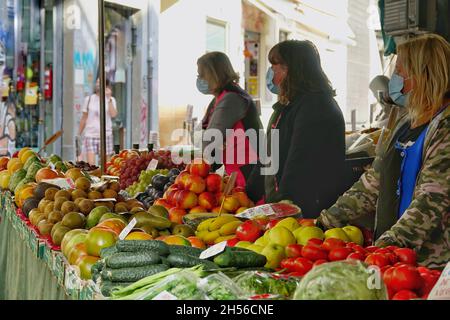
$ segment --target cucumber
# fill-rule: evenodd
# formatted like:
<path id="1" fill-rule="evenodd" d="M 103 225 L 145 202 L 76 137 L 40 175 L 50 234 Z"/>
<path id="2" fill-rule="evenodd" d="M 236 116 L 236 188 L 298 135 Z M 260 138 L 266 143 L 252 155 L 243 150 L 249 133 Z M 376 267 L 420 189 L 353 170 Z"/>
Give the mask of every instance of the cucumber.
<path id="1" fill-rule="evenodd" d="M 170 263 L 166 257 L 161 256 L 160 259 L 161 257 L 161 264 L 163 264 L 169 267 L 170 269 Z"/>
<path id="2" fill-rule="evenodd" d="M 123 288 L 128 286 L 134 283 L 135 282 L 116 282 L 106 281 L 102 281 L 101 286 L 100 284 L 100 289 L 103 296 L 108 297 L 110 296 L 114 288 Z"/>
<path id="3" fill-rule="evenodd" d="M 169 253 L 169 246 L 165 243 L 161 241 L 157 240 L 119 240 L 116 244 L 118 251 L 123 252 L 131 252 L 152 251 L 156 252 L 162 256 L 167 256 Z"/>
<path id="4" fill-rule="evenodd" d="M 158 264 L 156 265 L 137 267 L 122 268 L 118 269 L 105 268 L 101 273 L 102 280 L 108 280 L 114 282 L 134 282 L 142 279 L 146 277 L 165 271 L 169 269 L 169 267 L 163 264 Z"/>
<path id="5" fill-rule="evenodd" d="M 155 252 L 145 251 L 140 252 L 121 252 L 111 255 L 105 259 L 106 265 L 107 267 L 112 268 L 137 267 L 158 264 L 161 262 L 160 256 Z"/>
<path id="6" fill-rule="evenodd" d="M 219 269 L 219 267 L 214 263 L 210 261 L 206 260 L 200 259 L 194 256 L 190 256 L 185 254 L 170 254 L 167 258 L 167 259 L 172 267 L 187 268 L 193 267 L 198 265 L 202 265 L 204 266 L 206 270 L 215 269 Z"/>
<path id="7" fill-rule="evenodd" d="M 198 248 L 186 246 L 176 245 L 171 245 L 170 244 L 169 249 L 170 254 L 183 254 L 193 256 L 198 258 L 203 250 Z"/>
<path id="8" fill-rule="evenodd" d="M 105 265 L 105 263 L 103 259 L 99 260 L 91 267 L 91 269 L 92 279 L 95 283 L 100 277 L 101 272 Z"/>
<path id="9" fill-rule="evenodd" d="M 100 254 L 100 258 L 105 259 L 103 258 L 109 257 L 109 256 L 118 252 L 117 248 L 114 244 L 114 246 L 108 247 L 101 249 Z"/>
<path id="10" fill-rule="evenodd" d="M 214 258 L 214 263 L 221 267 L 227 268 L 230 267 L 244 268 L 261 267 L 265 265 L 267 261 L 266 257 L 257 253 L 253 252 L 237 251 L 229 250 L 228 247 L 225 251 Z"/>

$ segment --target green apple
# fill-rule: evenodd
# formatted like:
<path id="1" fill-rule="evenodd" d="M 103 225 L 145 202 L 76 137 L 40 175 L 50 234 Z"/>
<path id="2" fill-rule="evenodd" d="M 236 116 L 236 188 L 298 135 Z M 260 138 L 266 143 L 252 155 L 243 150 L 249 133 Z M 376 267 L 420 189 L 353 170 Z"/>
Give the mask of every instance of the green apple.
<path id="1" fill-rule="evenodd" d="M 260 245 L 253 244 L 249 246 L 246 249 L 253 251 L 257 253 L 261 253 L 262 251 L 265 247 Z"/>
<path id="2" fill-rule="evenodd" d="M 302 230 L 306 227 L 305 226 L 301 226 L 301 224 L 297 229 L 293 231 L 293 234 L 296 239 L 298 239 L 298 235 L 301 231 Z"/>
<path id="3" fill-rule="evenodd" d="M 265 232 L 263 236 L 264 240 L 264 241 L 266 245 L 270 242 L 270 237 L 269 237 L 271 229 L 270 229 L 266 231 Z"/>
<path id="4" fill-rule="evenodd" d="M 272 243 L 271 243 L 265 247 L 261 252 L 261 254 L 265 256 L 267 260 L 267 262 L 265 266 L 266 268 L 275 269 L 279 267 L 282 260 L 286 257 L 285 252 L 285 250 L 283 246 Z"/>
<path id="5" fill-rule="evenodd" d="M 254 243 L 256 245 L 264 247 L 268 244 L 266 241 L 265 237 L 263 236 L 261 236 L 261 237 L 257 239 Z"/>
<path id="6" fill-rule="evenodd" d="M 280 221 L 276 224 L 276 227 L 281 226 L 286 228 L 292 232 L 298 228 L 300 226 L 298 222 L 295 218 L 292 217 L 288 217 Z"/>
<path id="7" fill-rule="evenodd" d="M 325 239 L 331 238 L 335 238 L 340 239 L 346 242 L 350 242 L 350 240 L 349 238 L 342 228 L 332 228 L 334 229 L 330 229 L 325 232 Z"/>
<path id="8" fill-rule="evenodd" d="M 246 248 L 251 245 L 254 244 L 248 241 L 239 241 L 235 246 L 235 247 Z"/>
<path id="9" fill-rule="evenodd" d="M 296 237 L 297 243 L 302 245 L 306 245 L 309 239 L 311 239 L 315 238 L 323 240 L 324 238 L 324 234 L 322 230 L 320 228 L 311 226 L 306 226 L 302 228 L 297 232 L 296 233 Z"/>
<path id="10" fill-rule="evenodd" d="M 272 228 L 269 235 L 269 239 L 270 239 L 269 243 L 272 243 L 280 245 L 284 247 L 290 244 L 292 244 L 296 243 L 296 239 L 295 238 L 290 230 L 282 226 L 278 226 L 278 224 L 273 228 Z"/>
<path id="11" fill-rule="evenodd" d="M 359 245 L 363 245 L 364 243 L 364 237 L 362 232 L 358 227 L 352 226 L 346 226 L 342 228 L 345 233 L 350 240 L 351 241 Z"/>

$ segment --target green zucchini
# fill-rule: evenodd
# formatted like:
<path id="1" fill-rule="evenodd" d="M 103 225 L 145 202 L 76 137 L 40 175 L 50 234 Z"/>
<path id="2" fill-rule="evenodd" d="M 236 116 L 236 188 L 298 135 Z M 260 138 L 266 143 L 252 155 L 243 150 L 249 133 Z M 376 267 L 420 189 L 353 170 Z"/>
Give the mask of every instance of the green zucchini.
<path id="1" fill-rule="evenodd" d="M 102 270 L 101 274 L 102 280 L 108 280 L 114 282 L 134 282 L 149 276 L 165 271 L 169 269 L 169 267 L 163 264 L 159 264 L 155 265 L 138 267 L 133 267 L 116 269 L 106 268 Z"/>
<path id="2" fill-rule="evenodd" d="M 221 267 L 227 268 L 230 267 L 244 268 L 261 267 L 265 265 L 267 261 L 266 257 L 257 253 L 253 252 L 237 251 L 229 250 L 228 247 L 225 251 L 214 258 L 214 263 Z"/>
<path id="3" fill-rule="evenodd" d="M 172 267 L 184 268 L 188 268 L 193 267 L 198 265 L 202 265 L 204 266 L 206 270 L 213 269 L 219 269 L 219 267 L 214 263 L 213 262 L 184 254 L 170 254 L 167 258 L 167 259 Z"/>
<path id="4" fill-rule="evenodd" d="M 105 259 L 103 258 L 109 257 L 109 256 L 118 252 L 117 248 L 114 244 L 114 246 L 108 247 L 101 249 L 100 254 L 100 258 Z"/>
<path id="5" fill-rule="evenodd" d="M 140 252 L 121 252 L 111 255 L 105 259 L 106 265 L 107 267 L 112 268 L 137 267 L 158 264 L 161 262 L 160 256 L 155 252 L 145 251 Z"/>
<path id="6" fill-rule="evenodd" d="M 186 246 L 176 245 L 170 245 L 169 248 L 170 254 L 183 254 L 193 256 L 198 258 L 203 250 L 198 248 Z"/>
<path id="7" fill-rule="evenodd" d="M 116 244 L 118 251 L 123 252 L 132 252 L 151 251 L 156 252 L 162 256 L 167 256 L 169 253 L 169 246 L 165 243 L 161 241 L 157 240 L 119 240 Z"/>

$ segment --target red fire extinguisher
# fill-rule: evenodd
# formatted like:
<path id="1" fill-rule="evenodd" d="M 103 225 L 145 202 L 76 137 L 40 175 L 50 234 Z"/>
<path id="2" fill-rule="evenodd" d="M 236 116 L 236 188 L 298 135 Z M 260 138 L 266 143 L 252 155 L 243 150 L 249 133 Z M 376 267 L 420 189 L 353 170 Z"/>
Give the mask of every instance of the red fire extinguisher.
<path id="1" fill-rule="evenodd" d="M 44 72 L 44 98 L 47 100 L 51 100 L 52 98 L 52 86 L 53 78 L 52 65 L 50 64 L 48 64 Z"/>

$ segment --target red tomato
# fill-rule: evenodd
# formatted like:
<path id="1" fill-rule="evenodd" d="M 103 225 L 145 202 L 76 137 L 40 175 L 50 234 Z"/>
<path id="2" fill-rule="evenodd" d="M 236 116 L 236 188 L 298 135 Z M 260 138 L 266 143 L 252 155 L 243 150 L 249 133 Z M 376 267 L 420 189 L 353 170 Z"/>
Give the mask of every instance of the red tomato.
<path id="1" fill-rule="evenodd" d="M 392 276 L 395 269 L 395 267 L 385 266 L 386 267 L 382 267 L 382 271 L 384 269 L 383 274 L 383 280 L 387 287 L 390 288 L 391 288 L 391 286 Z M 383 268 L 387 267 L 386 269 Z"/>
<path id="2" fill-rule="evenodd" d="M 240 225 L 237 229 L 236 232 L 236 236 L 242 241 L 246 241 L 253 242 L 257 240 L 262 234 L 262 230 L 260 225 L 256 222 L 252 220 L 248 220 Z"/>
<path id="3" fill-rule="evenodd" d="M 334 249 L 329 252 L 328 257 L 329 261 L 334 261 L 345 260 L 351 252 L 352 254 L 352 249 L 344 247 L 342 248 L 338 248 Z"/>
<path id="4" fill-rule="evenodd" d="M 420 291 L 421 295 L 428 295 L 431 291 L 440 277 L 436 276 L 429 272 L 421 272 L 420 275 L 423 281 L 423 283 L 422 287 Z"/>
<path id="5" fill-rule="evenodd" d="M 311 261 L 307 259 L 302 257 L 297 257 L 299 258 L 296 258 L 293 264 L 293 267 L 294 271 L 300 273 L 302 276 L 312 269 L 313 265 Z"/>
<path id="6" fill-rule="evenodd" d="M 344 245 L 347 246 L 345 247 L 352 248 L 357 245 L 356 243 L 352 242 L 348 242 Z"/>
<path id="7" fill-rule="evenodd" d="M 439 277 L 440 277 L 442 272 L 437 270 L 431 270 L 431 273 L 436 276 Z"/>
<path id="8" fill-rule="evenodd" d="M 416 268 L 412 266 L 408 265 L 402 265 L 404 266 L 395 267 L 392 273 L 390 280 L 386 284 L 392 288 L 396 292 L 403 290 L 415 290 L 420 289 L 423 283 L 423 280 Z"/>
<path id="9" fill-rule="evenodd" d="M 282 220 L 280 219 L 272 219 L 274 220 L 270 220 L 266 225 L 266 229 L 268 229 L 266 230 L 271 229 L 276 226 L 276 224 L 280 221 Z"/>
<path id="10" fill-rule="evenodd" d="M 349 254 L 346 259 L 349 260 L 353 259 L 356 260 L 364 261 L 365 259 L 365 255 L 361 253 L 357 252 L 353 252 Z"/>
<path id="11" fill-rule="evenodd" d="M 292 272 L 288 274 L 289 276 L 294 277 L 302 277 L 303 275 L 302 273 L 298 272 Z"/>
<path id="12" fill-rule="evenodd" d="M 370 253 L 372 253 L 379 249 L 379 247 L 373 246 L 369 246 L 365 248 L 366 251 Z"/>
<path id="13" fill-rule="evenodd" d="M 394 251 L 399 248 L 398 246 L 394 246 L 390 245 L 392 246 L 388 246 L 385 248 L 393 252 Z"/>
<path id="14" fill-rule="evenodd" d="M 311 240 L 310 238 L 307 242 L 307 245 L 310 245 L 321 246 L 323 242 L 321 239 L 313 238 Z"/>
<path id="15" fill-rule="evenodd" d="M 326 250 L 319 246 L 308 244 L 302 248 L 301 254 L 303 257 L 308 259 L 312 261 L 321 260 L 326 260 L 328 256 L 328 252 Z"/>
<path id="16" fill-rule="evenodd" d="M 385 248 L 379 248 L 381 249 L 377 249 L 374 253 L 387 254 L 391 253 L 391 251 Z"/>
<path id="17" fill-rule="evenodd" d="M 395 255 L 398 257 L 399 261 L 407 264 L 414 265 L 415 267 L 417 257 L 416 253 L 414 250 L 407 248 L 399 248 L 394 251 Z"/>
<path id="18" fill-rule="evenodd" d="M 289 271 L 292 271 L 293 269 L 293 263 L 295 259 L 293 258 L 286 258 L 288 259 L 283 259 L 280 264 L 281 268 L 286 269 Z"/>
<path id="19" fill-rule="evenodd" d="M 232 247 L 233 247 L 240 241 L 239 238 L 236 237 L 228 240 L 227 241 L 227 246 Z"/>
<path id="20" fill-rule="evenodd" d="M 287 257 L 296 258 L 302 256 L 302 252 L 303 246 L 299 244 L 290 244 L 286 246 L 285 250 Z"/>
<path id="21" fill-rule="evenodd" d="M 407 290 L 402 290 L 398 292 L 393 296 L 392 300 L 406 300 L 417 299 L 418 297 L 414 292 Z"/>
<path id="22" fill-rule="evenodd" d="M 330 251 L 334 249 L 345 247 L 346 245 L 345 241 L 335 238 L 328 238 L 323 242 L 322 247 L 327 250 Z"/>
<path id="23" fill-rule="evenodd" d="M 381 268 L 380 269 L 381 275 L 384 276 L 385 271 L 390 268 L 392 267 L 390 265 L 386 265 L 388 266 L 385 266 Z"/>
<path id="24" fill-rule="evenodd" d="M 417 266 L 417 271 L 420 273 L 430 273 L 431 271 L 431 270 L 425 267 L 421 266 L 419 266 L 418 268 Z"/>
<path id="25" fill-rule="evenodd" d="M 398 262 L 393 265 L 395 267 L 407 265 L 408 264 L 406 264 L 402 262 Z"/>
<path id="26" fill-rule="evenodd" d="M 389 259 L 386 255 L 378 253 L 373 253 L 371 254 L 370 254 L 366 257 L 365 262 L 370 265 L 375 265 L 381 268 L 384 266 L 389 265 L 390 263 Z"/>
<path id="27" fill-rule="evenodd" d="M 359 253 L 366 255 L 367 253 L 367 252 L 362 246 L 358 245 L 354 245 L 352 248 L 353 251 Z"/>
<path id="28" fill-rule="evenodd" d="M 328 262 L 327 260 L 321 259 L 320 260 L 316 260 L 313 265 L 313 266 L 317 266 Z"/>

